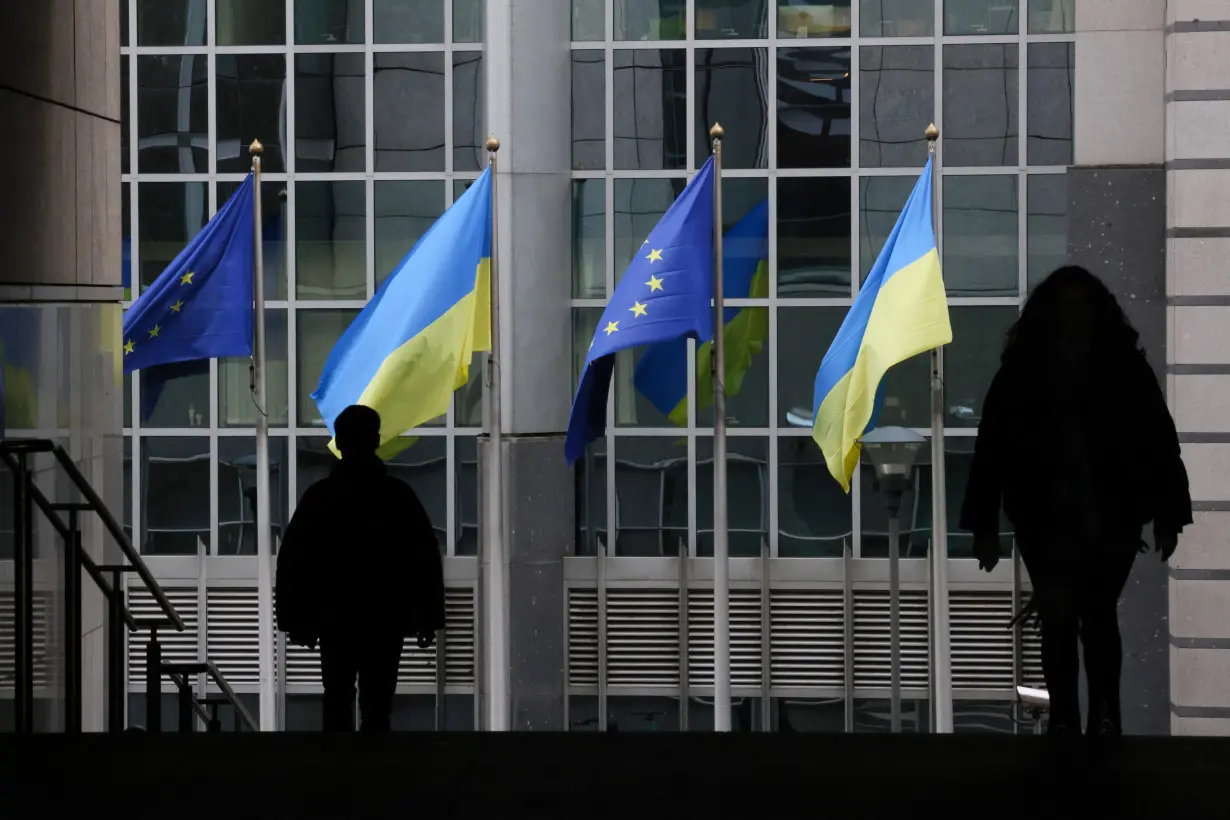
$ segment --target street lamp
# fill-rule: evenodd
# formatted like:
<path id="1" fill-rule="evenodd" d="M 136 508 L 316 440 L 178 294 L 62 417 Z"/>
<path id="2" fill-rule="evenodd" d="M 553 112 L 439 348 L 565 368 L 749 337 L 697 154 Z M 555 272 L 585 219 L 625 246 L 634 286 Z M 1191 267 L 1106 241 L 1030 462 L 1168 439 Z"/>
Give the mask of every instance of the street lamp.
<path id="1" fill-rule="evenodd" d="M 861 438 L 863 456 L 874 469 L 876 488 L 883 494 L 889 517 L 890 650 L 891 690 L 891 732 L 900 734 L 902 701 L 901 694 L 899 544 L 900 536 L 900 513 L 902 497 L 911 486 L 914 465 L 918 452 L 926 442 L 925 437 L 907 428 L 899 427 L 884 427 L 869 432 Z"/>

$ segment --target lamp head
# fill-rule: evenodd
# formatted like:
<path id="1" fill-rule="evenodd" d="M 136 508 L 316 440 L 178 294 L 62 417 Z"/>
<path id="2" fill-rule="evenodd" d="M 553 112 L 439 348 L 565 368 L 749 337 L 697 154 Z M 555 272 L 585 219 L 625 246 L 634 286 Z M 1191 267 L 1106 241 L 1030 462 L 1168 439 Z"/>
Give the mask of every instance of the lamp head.
<path id="1" fill-rule="evenodd" d="M 866 461 L 870 463 L 879 479 L 908 481 L 919 451 L 927 441 L 925 437 L 910 429 L 902 427 L 883 427 L 874 430 L 864 435 L 861 440 L 863 454 Z"/>

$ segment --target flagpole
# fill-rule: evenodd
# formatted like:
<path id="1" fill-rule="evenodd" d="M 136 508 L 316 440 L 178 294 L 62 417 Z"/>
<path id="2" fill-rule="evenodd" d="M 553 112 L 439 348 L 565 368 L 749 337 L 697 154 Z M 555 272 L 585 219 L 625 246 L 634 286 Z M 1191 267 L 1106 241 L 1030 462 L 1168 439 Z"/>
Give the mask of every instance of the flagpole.
<path id="1" fill-rule="evenodd" d="M 491 344 L 486 365 L 487 418 L 488 454 L 486 475 L 487 501 L 487 535 L 484 541 L 480 572 L 485 620 L 483 639 L 485 647 L 483 672 L 485 677 L 483 717 L 488 731 L 506 731 L 510 730 L 508 678 L 509 671 L 507 605 L 507 561 L 504 520 L 501 391 L 501 356 L 499 298 L 497 159 L 500 141 L 492 135 L 486 142 L 490 167 L 491 215 L 490 298 Z"/>
<path id="2" fill-rule="evenodd" d="M 935 733 L 953 733 L 953 714 L 949 625 L 948 538 L 946 467 L 944 433 L 945 408 L 944 367 L 943 346 L 932 349 L 932 409 L 931 418 L 933 526 L 932 550 L 930 550 L 933 606 L 932 642 L 933 652 L 932 666 L 934 727 Z M 931 172 L 932 219 L 937 251 L 940 246 L 940 227 L 938 201 L 939 172 L 937 147 L 939 129 L 932 122 L 925 131 L 932 163 Z"/>
<path id="3" fill-rule="evenodd" d="M 270 496 L 269 479 L 270 471 L 266 381 L 265 308 L 263 273 L 262 203 L 261 194 L 262 160 L 263 145 L 255 139 L 248 148 L 252 157 L 253 188 L 254 274 L 253 288 L 255 305 L 252 371 L 252 386 L 256 408 L 256 532 L 258 597 L 259 683 L 260 731 L 276 731 L 276 710 L 274 682 L 272 588 L 272 558 L 270 524 Z"/>
<path id="4" fill-rule="evenodd" d="M 710 130 L 714 162 L 714 322 L 711 368 L 714 397 L 714 502 L 713 506 L 714 548 L 714 730 L 728 733 L 731 729 L 730 661 L 729 629 L 729 558 L 727 520 L 727 466 L 724 323 L 724 292 L 722 230 L 722 141 L 725 130 L 716 122 Z"/>

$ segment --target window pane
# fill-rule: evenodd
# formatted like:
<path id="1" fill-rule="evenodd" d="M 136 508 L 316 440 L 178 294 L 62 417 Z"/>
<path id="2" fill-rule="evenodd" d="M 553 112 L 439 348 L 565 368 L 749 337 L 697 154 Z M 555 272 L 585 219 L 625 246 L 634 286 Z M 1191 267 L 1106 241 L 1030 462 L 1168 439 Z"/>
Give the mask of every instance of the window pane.
<path id="1" fill-rule="evenodd" d="M 614 184 L 614 222 L 615 238 L 614 257 L 616 285 L 655 225 L 688 183 L 684 178 L 658 179 L 615 179 Z"/>
<path id="2" fill-rule="evenodd" d="M 268 424 L 272 427 L 286 427 L 288 423 L 288 363 L 287 310 L 266 308 L 266 412 Z M 218 370 L 219 412 L 219 427 L 255 427 L 258 412 L 253 393 L 249 358 L 225 358 L 219 360 Z"/>
<path id="3" fill-rule="evenodd" d="M 590 444 L 581 460 L 573 467 L 576 480 L 575 500 L 576 504 L 575 522 L 576 526 L 576 555 L 597 555 L 599 547 L 609 543 L 607 528 L 607 509 L 606 438 L 600 438 Z"/>
<path id="4" fill-rule="evenodd" d="M 137 128 L 139 173 L 208 173 L 208 85 L 207 57 L 203 55 L 149 55 L 137 57 Z"/>
<path id="5" fill-rule="evenodd" d="M 572 16 L 571 31 L 571 40 L 576 41 L 600 41 L 605 40 L 604 0 L 571 0 L 571 12 Z"/>
<path id="6" fill-rule="evenodd" d="M 695 38 L 699 40 L 734 39 L 758 39 L 767 37 L 766 3 L 761 0 L 695 0 L 696 27 Z"/>
<path id="7" fill-rule="evenodd" d="M 613 87 L 613 106 L 614 164 L 616 169 L 649 170 L 686 168 L 687 159 L 686 136 L 687 97 L 686 92 L 686 52 L 681 49 L 666 50 L 618 50 L 614 52 Z"/>
<path id="8" fill-rule="evenodd" d="M 636 437 L 620 436 L 615 438 L 616 522 L 617 530 L 614 554 L 620 556 L 674 556 L 686 549 L 687 539 L 688 452 L 685 439 L 675 437 Z"/>
<path id="9" fill-rule="evenodd" d="M 860 162 L 863 167 L 922 167 L 927 159 L 928 147 L 924 132 L 926 125 L 934 119 L 934 81 L 933 48 L 929 46 L 872 46 L 860 48 Z"/>
<path id="10" fill-rule="evenodd" d="M 577 170 L 600 170 L 605 168 L 605 108 L 606 104 L 605 61 L 603 52 L 598 50 L 572 51 L 571 92 L 572 96 L 571 141 L 572 169 Z"/>
<path id="11" fill-rule="evenodd" d="M 648 348 L 643 345 L 634 348 L 621 350 L 616 355 L 612 388 L 615 395 L 615 423 L 620 427 L 672 428 L 677 426 L 667 413 L 657 407 L 637 389 L 635 373 L 640 362 Z M 695 355 L 695 346 L 689 342 L 686 355 Z M 681 392 L 687 388 L 686 383 L 681 386 Z"/>
<path id="12" fill-rule="evenodd" d="M 303 45 L 364 43 L 364 0 L 295 0 L 294 7 L 295 42 Z"/>
<path id="13" fill-rule="evenodd" d="M 265 299 L 269 301 L 280 301 L 286 299 L 286 182 L 261 182 L 261 234 L 263 241 L 265 276 Z M 239 182 L 218 182 L 218 206 L 219 210 L 243 183 Z"/>
<path id="14" fill-rule="evenodd" d="M 767 130 L 767 48 L 731 48 L 726 49 L 697 49 L 696 54 L 696 98 L 695 105 L 696 165 L 700 166 L 711 149 L 709 130 L 714 123 L 726 123 L 723 145 L 723 168 L 767 168 L 768 137 Z"/>
<path id="15" fill-rule="evenodd" d="M 197 539 L 210 547 L 210 440 L 208 436 L 194 437 L 143 437 L 140 444 L 140 477 L 141 553 L 148 555 L 198 555 Z"/>
<path id="16" fill-rule="evenodd" d="M 483 397 L 484 369 L 487 353 L 477 351 L 472 354 L 467 383 L 454 392 L 455 423 L 456 427 L 483 427 Z M 447 419 L 441 418 L 438 423 L 444 424 Z"/>
<path id="17" fill-rule="evenodd" d="M 137 0 L 137 36 L 138 46 L 202 46 L 206 44 L 206 0 Z M 127 14 L 123 22 L 127 25 Z"/>
<path id="18" fill-rule="evenodd" d="M 1019 314 L 1016 307 L 955 307 L 950 310 L 954 342 L 945 348 L 945 427 L 974 428 L 981 422 L 983 402 L 992 379 L 999 367 L 1005 336 Z"/>
<path id="19" fill-rule="evenodd" d="M 296 257 L 297 294 L 300 299 L 363 299 L 367 298 L 366 267 L 365 183 L 361 181 L 339 182 L 298 182 L 296 189 Z"/>
<path id="20" fill-rule="evenodd" d="M 440 172 L 445 171 L 445 99 L 444 54 L 440 52 L 428 53 L 378 53 L 374 55 L 373 102 L 375 165 L 377 171 Z"/>
<path id="21" fill-rule="evenodd" d="M 285 44 L 286 40 L 286 0 L 216 0 L 216 19 L 217 45 L 224 46 Z"/>
<path id="22" fill-rule="evenodd" d="M 665 40 L 683 40 L 686 36 L 686 0 L 614 0 L 614 39 L 640 41 Z"/>
<path id="23" fill-rule="evenodd" d="M 438 545 L 442 552 L 446 549 L 447 537 L 447 492 L 448 488 L 447 475 L 448 440 L 445 436 L 426 436 L 420 438 L 413 444 L 385 462 L 389 476 L 402 480 L 412 488 L 427 513 L 435 532 Z"/>
<path id="24" fill-rule="evenodd" d="M 778 472 L 779 557 L 841 557 L 844 550 L 852 549 L 852 501 L 829 472 L 822 452 L 810 436 L 778 437 L 779 462 Z"/>
<path id="25" fill-rule="evenodd" d="M 960 512 L 969 479 L 969 473 L 976 439 L 968 436 L 961 437 L 947 436 L 945 440 L 946 495 L 948 519 L 948 552 L 950 558 L 973 559 L 973 536 L 959 527 Z M 930 446 L 925 448 L 925 459 L 928 463 L 922 470 L 921 482 L 919 486 L 917 520 L 919 549 L 926 548 L 925 538 L 930 538 L 932 515 L 932 500 L 930 466 Z M 1012 525 L 1000 511 L 1000 553 L 1002 558 L 1011 559 L 1014 535 Z"/>
<path id="26" fill-rule="evenodd" d="M 860 0 L 860 34 L 864 37 L 929 37 L 934 35 L 934 9 L 933 0 Z"/>
<path id="27" fill-rule="evenodd" d="M 1075 0 L 1029 0 L 1029 21 L 1028 26 L 1030 34 L 1061 33 L 1072 33 L 1075 29 Z"/>
<path id="28" fill-rule="evenodd" d="M 944 0 L 944 34 L 949 36 L 974 35 L 1010 35 L 1019 33 L 1020 27 L 1018 12 L 1018 0 L 997 0 L 993 3 L 986 0 Z"/>
<path id="29" fill-rule="evenodd" d="M 111 0 L 119 6 L 120 26 L 120 43 L 121 47 L 127 47 L 129 44 L 129 4 L 128 0 Z"/>
<path id="30" fill-rule="evenodd" d="M 944 110 L 944 164 L 949 167 L 1002 165 L 1017 166 L 1019 122 L 1018 107 L 1018 44 L 1003 44 L 944 46 L 943 92 L 945 100 L 960 101 L 959 105 L 947 105 Z"/>
<path id="31" fill-rule="evenodd" d="M 219 172 L 246 172 L 252 164 L 248 148 L 253 139 L 259 139 L 264 149 L 262 156 L 262 171 L 275 173 L 284 172 L 286 167 L 284 140 L 286 125 L 285 121 L 286 59 L 283 55 L 240 55 L 220 54 L 216 56 L 217 74 L 217 163 Z"/>
<path id="32" fill-rule="evenodd" d="M 762 553 L 762 545 L 768 544 L 769 512 L 768 438 L 733 436 L 727 439 L 727 505 L 729 555 L 733 557 L 759 557 Z M 700 436 L 697 440 L 697 554 L 702 557 L 713 557 L 714 453 L 712 437 Z"/>
<path id="33" fill-rule="evenodd" d="M 218 438 L 218 543 L 216 555 L 257 555 L 257 482 L 255 437 L 223 437 Z M 271 436 L 269 440 L 269 455 L 270 521 L 272 544 L 276 546 L 280 541 L 289 518 L 289 476 L 288 439 L 283 436 Z"/>
<path id="34" fill-rule="evenodd" d="M 373 39 L 376 44 L 395 43 L 443 43 L 444 25 L 444 0 L 373 0 Z"/>
<path id="35" fill-rule="evenodd" d="M 141 370 L 139 375 L 141 395 L 140 400 L 141 426 L 147 429 L 168 428 L 208 428 L 210 424 L 209 411 L 209 395 L 210 387 L 209 364 L 206 360 Z"/>
<path id="36" fill-rule="evenodd" d="M 454 443 L 455 473 L 455 511 L 457 518 L 455 525 L 456 542 L 453 554 L 467 556 L 477 555 L 480 514 L 478 487 L 478 469 L 477 438 L 473 436 L 459 436 L 452 439 Z"/>
<path id="37" fill-rule="evenodd" d="M 445 204 L 445 183 L 441 181 L 402 181 L 378 180 L 374 183 L 375 235 L 375 286 L 379 288 L 411 249 L 443 212 Z"/>
<path id="38" fill-rule="evenodd" d="M 679 702 L 677 698 L 662 696 L 610 696 L 608 700 L 608 731 L 635 732 L 645 732 L 678 731 L 680 727 L 679 712 Z"/>
<path id="39" fill-rule="evenodd" d="M 920 448 L 911 470 L 908 486 L 902 496 L 899 516 L 900 536 L 898 544 L 900 558 L 922 558 L 928 554 L 931 534 L 930 480 L 931 468 L 930 446 L 928 442 Z M 866 459 L 862 459 L 855 473 L 854 481 L 861 481 L 861 558 L 889 558 L 889 531 L 890 521 L 885 498 L 873 469 Z"/>
<path id="40" fill-rule="evenodd" d="M 453 0 L 453 43 L 481 43 L 484 39 L 485 0 Z"/>
<path id="41" fill-rule="evenodd" d="M 1018 178 L 1014 176 L 944 176 L 944 209 L 943 234 L 944 277 L 949 294 L 1016 295 L 1019 289 L 1018 250 Z"/>
<path id="42" fill-rule="evenodd" d="M 777 308 L 777 369 L 778 416 L 773 425 L 777 427 L 790 427 L 811 431 L 813 424 L 813 388 L 817 370 L 848 310 L 844 307 L 784 307 Z"/>
<path id="43" fill-rule="evenodd" d="M 572 308 L 572 368 L 573 378 L 572 387 L 574 394 L 577 389 L 584 364 L 588 354 L 589 347 L 596 333 L 603 309 L 595 307 Z"/>
<path id="44" fill-rule="evenodd" d="M 861 177 L 860 182 L 860 220 L 859 224 L 860 282 L 865 280 L 893 229 L 917 181 L 914 176 L 887 176 L 883 177 Z"/>
<path id="45" fill-rule="evenodd" d="M 1027 160 L 1029 165 L 1070 165 L 1073 160 L 1074 43 L 1030 43 L 1028 47 L 1028 121 Z"/>
<path id="46" fill-rule="evenodd" d="M 604 298 L 606 294 L 605 274 L 606 270 L 605 221 L 605 180 L 601 179 L 572 180 L 572 297 L 577 298 Z"/>
<path id="47" fill-rule="evenodd" d="M 847 37 L 851 36 L 851 1 L 846 0 L 825 4 L 816 4 L 802 0 L 777 0 L 777 29 L 779 38 L 806 38 Z"/>
<path id="48" fill-rule="evenodd" d="M 1027 203 L 1028 285 L 1030 290 L 1067 261 L 1067 197 L 1066 174 L 1046 174 L 1028 176 Z"/>
<path id="49" fill-rule="evenodd" d="M 786 733 L 843 733 L 845 725 L 845 703 L 844 698 L 818 700 L 798 698 L 774 698 L 773 703 L 776 720 L 775 731 Z M 837 670 L 841 669 L 842 660 L 839 656 L 836 660 Z"/>
<path id="50" fill-rule="evenodd" d="M 783 297 L 826 296 L 850 296 L 851 240 L 850 179 L 846 177 L 823 177 L 819 178 L 779 178 L 777 226 L 778 236 L 778 296 Z"/>
<path id="51" fill-rule="evenodd" d="M 120 82 L 121 154 L 120 158 L 121 166 L 121 174 L 130 174 L 130 124 L 132 120 L 133 112 L 130 106 L 130 57 L 122 54 L 119 58 L 120 68 Z M 123 7 L 127 8 L 126 0 Z"/>
<path id="52" fill-rule="evenodd" d="M 124 532 L 131 540 L 133 536 L 133 506 L 132 502 L 133 478 L 133 439 L 131 435 L 125 435 L 123 440 L 122 501 L 122 509 L 119 516 L 121 525 Z M 5 494 L 10 498 L 11 494 Z"/>
<path id="53" fill-rule="evenodd" d="M 351 172 L 365 170 L 364 55 L 356 53 L 303 53 L 295 55 L 296 89 L 295 93 L 296 157 L 296 170 L 300 172 Z"/>
<path id="54" fill-rule="evenodd" d="M 453 159 L 455 171 L 478 171 L 486 167 L 488 161 L 485 148 L 484 117 L 485 96 L 484 89 L 483 54 L 478 51 L 462 51 L 453 53 Z"/>
<path id="55" fill-rule="evenodd" d="M 208 198 L 206 182 L 142 182 L 137 187 L 139 202 L 138 212 L 140 281 L 142 287 L 148 287 L 164 270 L 205 225 L 208 219 Z"/>
<path id="56" fill-rule="evenodd" d="M 132 260 L 131 223 L 131 196 L 130 189 L 133 183 L 121 181 L 121 283 L 123 290 L 123 301 L 131 301 L 134 295 L 131 264 Z"/>
<path id="57" fill-rule="evenodd" d="M 334 345 L 358 314 L 359 310 L 345 309 L 297 310 L 296 366 L 298 425 L 302 427 L 324 426 L 314 401 L 310 395 L 317 387 L 326 361 Z M 299 488 L 300 495 L 307 487 L 301 481 Z M 300 470 L 304 466 L 300 461 Z"/>
<path id="58" fill-rule="evenodd" d="M 794 168 L 849 167 L 851 160 L 851 110 L 850 49 L 842 48 L 779 48 L 777 54 L 777 133 L 779 166 Z"/>

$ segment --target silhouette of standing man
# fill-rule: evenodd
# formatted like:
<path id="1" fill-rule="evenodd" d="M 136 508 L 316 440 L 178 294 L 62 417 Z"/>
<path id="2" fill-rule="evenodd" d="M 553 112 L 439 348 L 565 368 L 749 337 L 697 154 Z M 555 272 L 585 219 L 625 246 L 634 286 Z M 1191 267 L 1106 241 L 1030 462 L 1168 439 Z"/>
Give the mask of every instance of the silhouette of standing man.
<path id="1" fill-rule="evenodd" d="M 1178 437 L 1160 385 L 1113 293 L 1089 271 L 1074 266 L 1058 269 L 1035 289 L 1007 338 L 999 369 L 985 398 L 961 518 L 961 527 L 974 534 L 974 550 L 981 567 L 989 572 L 998 563 L 1001 501 L 1034 589 L 1031 603 L 1041 621 L 1043 670 L 1050 698 L 1049 734 L 1080 734 L 1078 641 L 1083 644 L 1089 705 L 1087 734 L 1120 735 L 1120 678 L 1123 653 L 1116 606 L 1142 543 L 1142 525 L 1152 520 L 1156 548 L 1166 562 L 1176 549 L 1180 531 L 1193 522 L 1188 479 L 1181 457 Z"/>
<path id="2" fill-rule="evenodd" d="M 313 648 L 320 643 L 325 732 L 353 732 L 356 677 L 363 731 L 388 731 L 404 638 L 415 637 L 420 648 L 428 648 L 444 622 L 444 590 L 441 558 L 430 519 L 411 487 L 388 474 L 378 455 L 381 420 L 376 410 L 356 404 L 345 409 L 335 420 L 335 440 L 342 457 L 329 476 L 312 485 L 303 495 L 287 528 L 278 554 L 276 611 L 278 626 L 293 644 Z"/>

